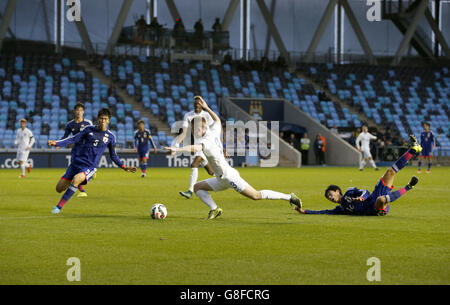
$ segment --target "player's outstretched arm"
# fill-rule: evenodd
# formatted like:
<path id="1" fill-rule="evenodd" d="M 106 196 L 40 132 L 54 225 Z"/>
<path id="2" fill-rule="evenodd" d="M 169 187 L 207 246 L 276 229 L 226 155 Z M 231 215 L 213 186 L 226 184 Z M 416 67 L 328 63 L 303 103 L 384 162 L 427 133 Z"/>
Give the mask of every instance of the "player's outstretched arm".
<path id="1" fill-rule="evenodd" d="M 130 166 L 132 167 L 128 167 L 124 165 L 118 156 L 115 150 L 115 144 L 114 146 L 111 142 L 108 146 L 109 150 L 110 157 L 113 162 L 119 167 L 128 172 L 132 172 L 132 173 L 136 172 L 136 167 Z"/>
<path id="2" fill-rule="evenodd" d="M 202 145 L 190 145 L 188 146 L 184 146 L 180 148 L 174 147 L 163 147 L 171 154 L 173 154 L 177 152 L 194 152 L 194 153 L 202 150 L 203 149 Z"/>
<path id="3" fill-rule="evenodd" d="M 74 144 L 80 141 L 83 137 L 90 129 L 86 128 L 84 128 L 84 129 L 75 135 L 64 139 L 55 141 L 56 140 L 49 140 L 48 142 L 48 146 L 52 146 L 61 147 L 67 146 L 71 144 Z"/>
<path id="4" fill-rule="evenodd" d="M 216 113 L 210 109 L 205 100 L 200 96 L 195 96 L 194 99 L 198 99 L 200 100 L 200 104 L 203 110 L 204 110 L 209 113 L 212 118 L 213 119 L 215 123 L 217 123 L 221 124 L 221 120 L 220 119 Z"/>
<path id="5" fill-rule="evenodd" d="M 343 210 L 338 205 L 335 209 L 329 210 L 321 210 L 317 211 L 302 209 L 304 208 L 299 208 L 296 206 L 294 206 L 294 210 L 301 214 L 309 214 L 318 215 L 322 214 L 331 215 L 340 215 L 345 214 Z"/>

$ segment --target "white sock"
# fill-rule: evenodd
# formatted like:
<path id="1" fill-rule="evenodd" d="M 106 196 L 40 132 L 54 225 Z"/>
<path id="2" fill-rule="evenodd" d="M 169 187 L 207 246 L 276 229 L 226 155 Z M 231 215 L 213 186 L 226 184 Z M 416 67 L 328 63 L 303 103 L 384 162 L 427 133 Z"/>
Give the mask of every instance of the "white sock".
<path id="1" fill-rule="evenodd" d="M 198 177 L 198 168 L 191 168 L 191 172 L 189 185 L 189 189 L 192 193 L 194 189 L 194 187 L 195 183 L 196 184 Z"/>
<path id="2" fill-rule="evenodd" d="M 21 168 L 21 174 L 24 175 L 25 175 L 26 164 L 24 163 L 20 166 Z"/>
<path id="3" fill-rule="evenodd" d="M 270 190 L 262 190 L 260 191 L 262 199 L 266 199 L 277 200 L 281 199 L 282 200 L 290 201 L 291 197 L 291 195 L 286 194 Z"/>
<path id="4" fill-rule="evenodd" d="M 366 161 L 364 160 L 363 159 L 360 163 L 360 169 L 363 169 L 365 166 L 366 165 Z"/>
<path id="5" fill-rule="evenodd" d="M 212 210 L 218 209 L 216 204 L 212 198 L 209 192 L 204 190 L 198 190 L 196 193 L 197 196 Z"/>
<path id="6" fill-rule="evenodd" d="M 376 164 L 375 164 L 374 160 L 370 160 L 369 163 L 373 168 L 376 168 Z"/>

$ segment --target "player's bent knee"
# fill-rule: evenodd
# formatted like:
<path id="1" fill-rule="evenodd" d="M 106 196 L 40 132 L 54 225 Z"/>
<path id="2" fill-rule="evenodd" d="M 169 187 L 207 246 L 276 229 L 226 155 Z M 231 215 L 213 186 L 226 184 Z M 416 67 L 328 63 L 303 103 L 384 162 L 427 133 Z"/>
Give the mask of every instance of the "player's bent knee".
<path id="1" fill-rule="evenodd" d="M 196 192 L 202 189 L 201 187 L 201 184 L 200 183 L 196 183 L 194 186 L 194 193 L 198 193 Z"/>

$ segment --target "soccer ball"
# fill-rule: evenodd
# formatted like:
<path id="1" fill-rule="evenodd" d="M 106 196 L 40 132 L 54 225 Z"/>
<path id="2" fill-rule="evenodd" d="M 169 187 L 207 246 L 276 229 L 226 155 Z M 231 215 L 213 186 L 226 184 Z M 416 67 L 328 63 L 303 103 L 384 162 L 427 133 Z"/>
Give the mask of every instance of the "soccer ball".
<path id="1" fill-rule="evenodd" d="M 160 203 L 157 203 L 153 205 L 150 211 L 150 216 L 154 219 L 162 219 L 166 218 L 167 214 L 167 209 L 164 205 Z"/>

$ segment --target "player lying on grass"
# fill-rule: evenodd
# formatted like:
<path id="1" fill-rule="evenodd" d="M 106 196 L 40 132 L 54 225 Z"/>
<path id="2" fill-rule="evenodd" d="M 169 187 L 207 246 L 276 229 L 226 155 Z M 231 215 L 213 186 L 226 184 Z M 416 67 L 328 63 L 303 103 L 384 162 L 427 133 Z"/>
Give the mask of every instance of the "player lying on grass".
<path id="1" fill-rule="evenodd" d="M 337 204 L 336 208 L 329 210 L 314 211 L 302 209 L 302 205 L 293 208 L 301 214 L 318 214 L 347 215 L 384 216 L 389 212 L 391 203 L 398 199 L 408 191 L 412 189 L 418 182 L 418 178 L 413 176 L 408 184 L 404 187 L 396 191 L 392 192 L 394 179 L 396 173 L 406 166 L 409 160 L 415 155 L 419 153 L 422 149 L 414 135 L 410 135 L 411 144 L 407 152 L 396 161 L 386 172 L 376 185 L 372 193 L 367 190 L 361 190 L 355 187 L 349 188 L 344 195 L 338 185 L 330 185 L 325 191 L 325 197 L 329 200 Z"/>
<path id="2" fill-rule="evenodd" d="M 66 146 L 72 144 L 76 144 L 78 148 L 74 154 L 69 167 L 56 185 L 56 191 L 60 193 L 66 190 L 56 207 L 53 208 L 52 213 L 57 215 L 63 207 L 76 191 L 80 184 L 87 184 L 97 170 L 98 163 L 104 151 L 108 147 L 111 159 L 117 166 L 128 172 L 136 172 L 136 167 L 126 167 L 120 160 L 115 151 L 116 140 L 114 135 L 107 129 L 111 116 L 109 109 L 103 108 L 97 114 L 97 126 L 91 125 L 86 127 L 74 136 L 57 141 L 48 141 L 48 145 L 57 147 Z"/>
<path id="3" fill-rule="evenodd" d="M 194 191 L 197 195 L 210 209 L 207 219 L 213 219 L 221 215 L 223 211 L 216 205 L 209 192 L 212 191 L 216 192 L 225 190 L 231 187 L 244 196 L 254 200 L 269 199 L 279 199 L 288 201 L 300 208 L 300 200 L 294 193 L 286 194 L 270 190 L 265 190 L 257 191 L 244 180 L 240 176 L 237 170 L 231 167 L 224 157 L 221 133 L 221 122 L 219 117 L 210 109 L 205 101 L 199 95 L 197 97 L 201 106 L 213 118 L 214 122 L 209 128 L 204 118 L 194 118 L 191 123 L 191 127 L 195 134 L 199 139 L 197 144 L 180 148 L 170 147 L 164 147 L 170 152 L 197 152 L 202 151 L 210 164 L 215 174 L 215 178 L 210 178 L 199 182 L 194 185 Z"/>

